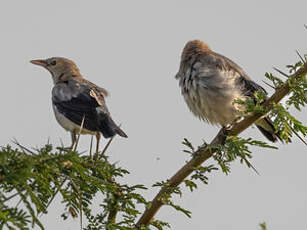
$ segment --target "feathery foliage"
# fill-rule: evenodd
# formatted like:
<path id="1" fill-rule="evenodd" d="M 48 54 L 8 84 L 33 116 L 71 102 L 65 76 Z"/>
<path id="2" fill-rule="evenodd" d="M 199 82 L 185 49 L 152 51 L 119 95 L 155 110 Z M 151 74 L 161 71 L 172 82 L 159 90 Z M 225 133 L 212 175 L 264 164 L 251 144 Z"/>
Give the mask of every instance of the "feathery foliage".
<path id="1" fill-rule="evenodd" d="M 0 151 L 0 189 L 1 193 L 0 200 L 0 230 L 4 225 L 9 229 L 28 229 L 30 223 L 32 227 L 36 224 L 42 229 L 45 229 L 39 219 L 40 214 L 48 214 L 48 208 L 56 195 L 61 196 L 63 206 L 63 210 L 61 215 L 65 220 L 70 216 L 74 218 L 81 217 L 83 212 L 89 221 L 87 229 L 115 229 L 115 226 L 126 227 L 132 226 L 136 217 L 139 212 L 136 208 L 137 203 L 147 204 L 145 199 L 137 192 L 146 188 L 142 185 L 129 186 L 115 182 L 116 178 L 122 177 L 128 173 L 128 171 L 108 162 L 108 158 L 104 156 L 100 159 L 94 159 L 85 155 L 81 155 L 74 151 L 69 151 L 63 148 L 53 149 L 52 145 L 48 144 L 42 148 L 32 151 L 22 147 L 18 149 L 14 149 L 10 146 L 2 147 Z M 97 195 L 102 200 L 101 204 L 102 210 L 97 217 L 94 217 L 91 208 L 93 201 Z M 121 223 L 115 223 L 116 215 L 121 215 Z"/>
<path id="2" fill-rule="evenodd" d="M 280 74 L 288 76 L 286 82 L 272 74 L 267 73 L 266 76 L 272 83 L 274 89 L 277 90 L 286 85 L 290 88 L 290 94 L 284 104 L 280 103 L 273 104 L 270 109 L 261 106 L 266 100 L 267 96 L 262 92 L 255 92 L 254 99 L 238 100 L 234 102 L 244 106 L 245 110 L 241 116 L 248 116 L 253 114 L 268 115 L 273 118 L 275 128 L 285 143 L 289 143 L 293 133 L 296 135 L 305 143 L 303 139 L 300 135 L 306 136 L 306 126 L 296 119 L 290 112 L 291 106 L 300 111 L 306 104 L 306 74 L 301 75 L 299 78 L 294 79 L 278 70 Z M 225 130 L 225 137 L 223 141 L 218 141 L 219 144 L 211 144 L 203 143 L 197 149 L 186 139 L 182 142 L 188 149 L 183 151 L 189 154 L 193 158 L 198 158 L 198 154 L 203 152 L 202 150 L 209 150 L 209 153 L 202 159 L 207 159 L 212 156 L 218 165 L 225 174 L 230 174 L 230 163 L 237 159 L 248 167 L 253 169 L 257 172 L 250 162 L 252 155 L 249 146 L 255 146 L 274 149 L 278 148 L 261 141 L 255 140 L 251 138 L 244 139 L 236 136 L 231 136 L 227 135 L 227 130 Z M 161 205 L 169 203 L 173 193 L 182 194 L 181 187 L 177 185 L 183 182 L 190 191 L 194 191 L 198 187 L 194 180 L 199 180 L 205 184 L 208 184 L 208 173 L 219 168 L 214 165 L 205 166 L 199 165 L 198 167 L 194 167 L 191 174 L 190 169 L 185 167 L 181 168 L 171 179 L 166 182 L 156 183 L 155 185 L 161 186 L 161 190 L 157 195 L 152 202 L 157 208 L 144 213 L 138 222 L 139 224 L 150 223 L 157 210 Z M 306 62 L 303 59 L 294 65 L 288 66 L 290 74 L 294 72 Z M 190 214 L 188 210 L 180 207 L 179 211 Z M 190 176 L 182 180 L 183 171 Z M 189 161 L 185 166 L 194 164 L 195 161 Z M 166 202 L 159 200 L 167 196 Z M 210 155 L 210 150 L 214 154 Z M 179 177 L 181 181 L 177 182 Z M 177 186 L 170 186 L 174 184 Z"/>

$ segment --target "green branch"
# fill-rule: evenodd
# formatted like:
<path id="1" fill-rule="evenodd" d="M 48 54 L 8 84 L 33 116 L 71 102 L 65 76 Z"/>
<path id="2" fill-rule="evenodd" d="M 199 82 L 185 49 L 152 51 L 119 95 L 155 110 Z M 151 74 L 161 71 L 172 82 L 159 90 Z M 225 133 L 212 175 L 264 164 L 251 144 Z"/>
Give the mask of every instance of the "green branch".
<path id="1" fill-rule="evenodd" d="M 161 201 L 161 197 L 168 191 L 170 187 L 174 188 L 181 184 L 191 173 L 205 161 L 213 156 L 217 149 L 211 146 L 217 146 L 225 143 L 226 135 L 236 136 L 241 133 L 255 122 L 263 117 L 265 115 L 262 113 L 254 113 L 251 115 L 247 116 L 241 121 L 232 125 L 226 132 L 223 128 L 219 132 L 209 145 L 200 148 L 194 153 L 194 157 L 173 175 L 168 181 L 167 185 L 164 185 L 152 201 L 150 206 L 145 211 L 138 221 L 137 224 L 138 227 L 147 226 L 152 222 L 154 217 L 164 203 Z M 292 74 L 286 82 L 276 90 L 274 94 L 261 105 L 265 110 L 269 112 L 273 107 L 273 105 L 278 103 L 289 93 L 291 89 L 290 85 L 295 81 L 300 78 L 305 76 L 307 72 L 307 62 L 302 67 L 297 70 L 294 74 Z"/>

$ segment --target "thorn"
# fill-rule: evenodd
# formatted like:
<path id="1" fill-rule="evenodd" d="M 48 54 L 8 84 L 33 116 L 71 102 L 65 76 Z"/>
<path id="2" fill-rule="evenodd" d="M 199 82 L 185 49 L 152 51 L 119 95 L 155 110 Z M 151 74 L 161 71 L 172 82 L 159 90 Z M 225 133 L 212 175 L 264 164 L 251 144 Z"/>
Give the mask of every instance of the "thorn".
<path id="1" fill-rule="evenodd" d="M 34 153 L 34 152 L 23 146 L 18 142 L 16 138 L 13 138 L 12 142 L 22 149 L 24 152 L 25 154 L 27 152 L 33 155 L 38 155 Z"/>
<path id="2" fill-rule="evenodd" d="M 297 56 L 298 55 L 300 58 L 301 60 L 305 65 L 306 61 L 304 59 L 296 49 Z"/>
<path id="3" fill-rule="evenodd" d="M 255 167 L 251 164 L 250 165 L 250 166 L 259 177 L 260 175 L 260 174 Z"/>
<path id="4" fill-rule="evenodd" d="M 266 84 L 268 86 L 274 89 L 275 91 L 276 89 L 276 88 L 267 82 L 262 80 L 262 82 Z"/>
<path id="5" fill-rule="evenodd" d="M 273 69 L 282 75 L 288 78 L 289 78 L 289 75 L 286 74 L 280 70 L 274 67 L 273 68 Z"/>
<path id="6" fill-rule="evenodd" d="M 307 145 L 306 141 L 294 130 L 291 126 L 289 126 L 294 134 L 306 145 Z"/>
<path id="7" fill-rule="evenodd" d="M 245 157 L 244 159 L 246 163 L 249 168 L 253 169 L 254 172 L 259 176 L 260 176 L 260 174 L 256 168 L 249 162 L 251 161 L 248 161 Z"/>

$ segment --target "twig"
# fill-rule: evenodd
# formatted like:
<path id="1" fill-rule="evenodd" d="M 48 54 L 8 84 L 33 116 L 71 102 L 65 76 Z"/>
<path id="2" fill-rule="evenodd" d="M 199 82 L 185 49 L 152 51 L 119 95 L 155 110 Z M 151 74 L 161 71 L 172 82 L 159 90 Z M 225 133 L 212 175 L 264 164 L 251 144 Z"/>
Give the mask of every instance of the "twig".
<path id="1" fill-rule="evenodd" d="M 302 63 L 306 63 L 306 61 L 300 54 L 296 49 L 297 56 L 298 55 L 302 62 Z"/>
<path id="2" fill-rule="evenodd" d="M 12 142 L 22 149 L 23 151 L 27 150 L 26 151 L 33 155 L 36 155 L 34 152 L 23 146 L 14 138 L 12 141 Z"/>
<path id="3" fill-rule="evenodd" d="M 3 201 L 3 203 L 13 198 L 18 195 L 18 192 L 14 194 L 9 197 L 6 197 Z"/>
<path id="4" fill-rule="evenodd" d="M 22 198 L 20 198 L 20 199 L 17 203 L 15 207 L 16 209 L 22 201 Z M 25 194 L 27 194 L 26 192 Z"/>
<path id="5" fill-rule="evenodd" d="M 78 143 L 79 143 L 80 136 L 83 128 L 85 116 L 83 116 L 83 117 L 80 128 L 78 136 L 75 144 L 74 151 L 76 151 Z"/>
<path id="6" fill-rule="evenodd" d="M 119 211 L 117 206 L 118 206 L 120 195 L 114 194 L 114 203 L 111 210 L 110 211 L 108 215 L 107 222 L 110 224 L 115 224 L 116 220 L 116 218 L 118 211 Z"/>
<path id="7" fill-rule="evenodd" d="M 104 155 L 106 151 L 111 143 L 115 136 L 114 136 L 111 138 L 110 139 L 104 148 L 100 155 L 101 156 L 97 158 L 100 159 L 104 156 Z M 118 126 L 121 127 L 121 124 Z"/>
<path id="8" fill-rule="evenodd" d="M 108 182 L 113 184 L 113 185 L 115 188 L 116 192 L 114 193 L 113 194 L 114 198 L 114 202 L 115 202 L 111 210 L 108 215 L 108 223 L 111 224 L 115 224 L 116 220 L 116 217 L 119 210 L 117 206 L 118 206 L 119 200 L 119 199 L 122 195 L 122 191 L 121 189 L 116 182 L 112 179 L 108 179 Z"/>
<path id="9" fill-rule="evenodd" d="M 148 226 L 152 220 L 163 204 L 161 198 L 164 194 L 171 187 L 176 187 L 183 182 L 185 178 L 189 176 L 193 171 L 205 161 L 211 157 L 216 150 L 211 146 L 216 146 L 222 143 L 225 139 L 225 133 L 222 128 L 208 147 L 200 148 L 196 152 L 195 157 L 187 163 L 168 180 L 168 184 L 162 187 L 158 193 L 152 201 L 150 207 L 147 209 L 145 211 L 138 221 L 136 226 Z M 290 77 L 283 86 L 282 86 L 267 100 L 262 105 L 264 109 L 270 110 L 274 104 L 279 102 L 290 92 L 289 81 L 293 78 L 298 78 L 307 74 L 307 62 L 303 66 L 292 75 Z M 259 113 L 255 113 L 251 115 L 246 117 L 241 121 L 233 125 L 228 131 L 229 135 L 233 135 L 235 136 L 239 134 L 250 126 L 255 122 L 263 117 L 263 114 Z"/>
<path id="10" fill-rule="evenodd" d="M 307 145 L 307 143 L 295 130 L 290 126 L 289 126 L 293 133 L 306 145 Z"/>
<path id="11" fill-rule="evenodd" d="M 97 158 L 100 159 L 104 156 L 104 154 L 108 148 L 114 138 L 114 135 L 108 142 L 104 148 L 100 155 L 101 156 Z"/>
<path id="12" fill-rule="evenodd" d="M 273 86 L 267 82 L 262 80 L 262 82 L 266 84 L 268 86 L 275 90 L 276 90 L 276 87 Z"/>
<path id="13" fill-rule="evenodd" d="M 66 182 L 67 178 L 66 177 L 57 189 L 56 192 L 55 192 L 50 200 L 46 206 L 45 210 L 47 210 L 50 205 L 56 196 L 57 194 L 64 184 Z M 41 213 L 40 218 L 43 214 L 45 213 Z"/>
<path id="14" fill-rule="evenodd" d="M 288 75 L 280 70 L 274 67 L 272 68 L 279 73 L 287 78 L 289 78 L 289 75 Z"/>
<path id="15" fill-rule="evenodd" d="M 82 208 L 82 194 L 79 188 L 74 182 L 72 178 L 70 178 L 70 181 L 77 192 L 77 193 L 79 197 L 79 202 L 80 218 L 80 230 L 82 230 L 83 224 Z"/>

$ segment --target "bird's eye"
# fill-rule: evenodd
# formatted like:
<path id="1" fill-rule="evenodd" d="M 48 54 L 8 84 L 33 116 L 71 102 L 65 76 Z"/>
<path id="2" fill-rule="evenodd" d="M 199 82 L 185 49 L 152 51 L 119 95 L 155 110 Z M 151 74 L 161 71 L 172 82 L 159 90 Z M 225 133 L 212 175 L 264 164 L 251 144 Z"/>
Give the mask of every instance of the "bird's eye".
<path id="1" fill-rule="evenodd" d="M 51 63 L 50 61 L 50 65 L 55 66 L 56 65 L 56 61 L 54 59 Z"/>

